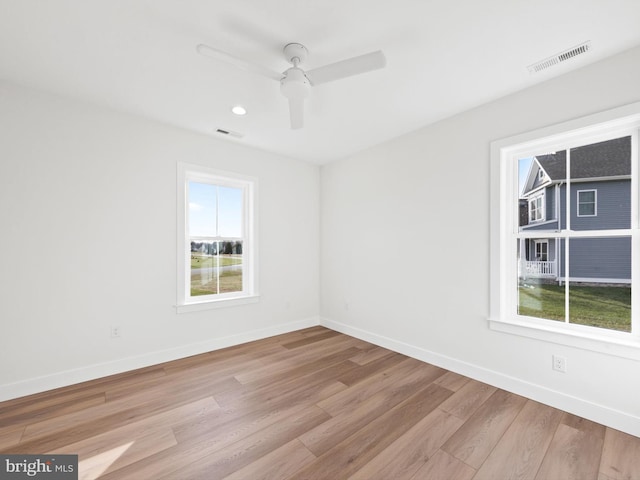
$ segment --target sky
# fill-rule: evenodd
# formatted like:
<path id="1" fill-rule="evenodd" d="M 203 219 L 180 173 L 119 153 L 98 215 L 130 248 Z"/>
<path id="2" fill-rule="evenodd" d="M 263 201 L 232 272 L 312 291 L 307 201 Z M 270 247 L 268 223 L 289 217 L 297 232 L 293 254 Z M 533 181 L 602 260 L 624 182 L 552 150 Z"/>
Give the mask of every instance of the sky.
<path id="1" fill-rule="evenodd" d="M 518 169 L 519 189 L 519 193 L 521 194 L 528 175 L 531 163 L 532 163 L 533 157 L 528 157 L 524 158 L 518 159 Z"/>
<path id="2" fill-rule="evenodd" d="M 194 236 L 209 236 L 242 237 L 242 203 L 243 193 L 241 189 L 194 182 L 189 182 L 189 235 Z"/>

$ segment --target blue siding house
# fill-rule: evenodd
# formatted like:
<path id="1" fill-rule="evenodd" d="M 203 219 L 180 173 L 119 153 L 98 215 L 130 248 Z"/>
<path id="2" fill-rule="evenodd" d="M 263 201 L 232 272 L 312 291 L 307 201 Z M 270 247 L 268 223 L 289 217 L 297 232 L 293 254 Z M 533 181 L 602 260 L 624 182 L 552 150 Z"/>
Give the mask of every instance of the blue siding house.
<path id="1" fill-rule="evenodd" d="M 568 183 L 566 150 L 533 157 L 519 199 L 519 227 L 521 232 L 540 232 L 540 237 L 521 239 L 518 249 L 520 276 L 527 278 L 540 278 L 563 283 L 567 278 L 572 282 L 625 284 L 631 282 L 631 239 L 626 236 L 597 236 L 597 230 L 631 229 L 631 137 L 624 137 L 570 149 L 570 174 Z M 567 228 L 567 187 L 570 183 L 570 197 L 569 227 L 571 231 L 590 231 L 593 235 L 587 238 L 573 238 L 569 240 L 569 273 L 566 272 L 566 247 L 564 239 L 545 237 L 545 233 L 556 232 Z"/>

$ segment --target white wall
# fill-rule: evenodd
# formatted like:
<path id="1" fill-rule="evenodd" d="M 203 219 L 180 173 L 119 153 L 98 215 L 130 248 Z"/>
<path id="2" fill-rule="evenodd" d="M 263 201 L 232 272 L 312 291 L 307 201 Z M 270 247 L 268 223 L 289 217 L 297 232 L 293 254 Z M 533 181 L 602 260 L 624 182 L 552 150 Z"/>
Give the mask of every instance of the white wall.
<path id="1" fill-rule="evenodd" d="M 0 382 L 0 400 L 300 328 L 319 322 L 319 170 L 316 166 L 85 104 L 0 82 Z M 258 177 L 259 215 L 260 302 L 256 304 L 176 315 L 176 162 L 183 161 Z M 111 325 L 121 326 L 122 339 L 110 339 Z"/>
<path id="2" fill-rule="evenodd" d="M 640 362 L 488 330 L 489 266 L 489 142 L 513 135 L 640 100 L 640 49 L 636 49 L 456 116 L 321 169 L 321 322 L 329 326 L 590 418 L 640 436 Z M 551 354 L 564 355 L 568 361 L 567 374 L 551 371 Z"/>

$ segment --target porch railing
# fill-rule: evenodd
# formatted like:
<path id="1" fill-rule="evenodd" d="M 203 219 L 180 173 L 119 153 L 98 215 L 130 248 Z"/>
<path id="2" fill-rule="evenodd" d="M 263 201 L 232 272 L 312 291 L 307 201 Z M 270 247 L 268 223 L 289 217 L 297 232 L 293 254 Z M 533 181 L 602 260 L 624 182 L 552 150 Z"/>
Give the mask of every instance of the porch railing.
<path id="1" fill-rule="evenodd" d="M 525 276 L 536 277 L 553 277 L 557 275 L 556 261 L 525 261 L 520 263 L 520 265 L 524 264 L 525 272 L 520 272 L 519 271 L 520 275 L 525 274 Z"/>

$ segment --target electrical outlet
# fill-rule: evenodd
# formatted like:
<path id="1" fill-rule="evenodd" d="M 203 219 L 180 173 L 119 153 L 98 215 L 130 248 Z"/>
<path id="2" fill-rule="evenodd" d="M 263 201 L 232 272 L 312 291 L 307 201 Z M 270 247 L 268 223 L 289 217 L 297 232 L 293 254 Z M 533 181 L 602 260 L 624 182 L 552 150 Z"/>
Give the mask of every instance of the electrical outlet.
<path id="1" fill-rule="evenodd" d="M 111 338 L 120 338 L 121 336 L 121 328 L 118 326 L 112 326 L 110 329 L 110 334 Z"/>
<path id="2" fill-rule="evenodd" d="M 553 370 L 564 373 L 566 373 L 567 362 L 566 358 L 561 356 L 556 355 L 552 355 L 552 366 Z"/>

